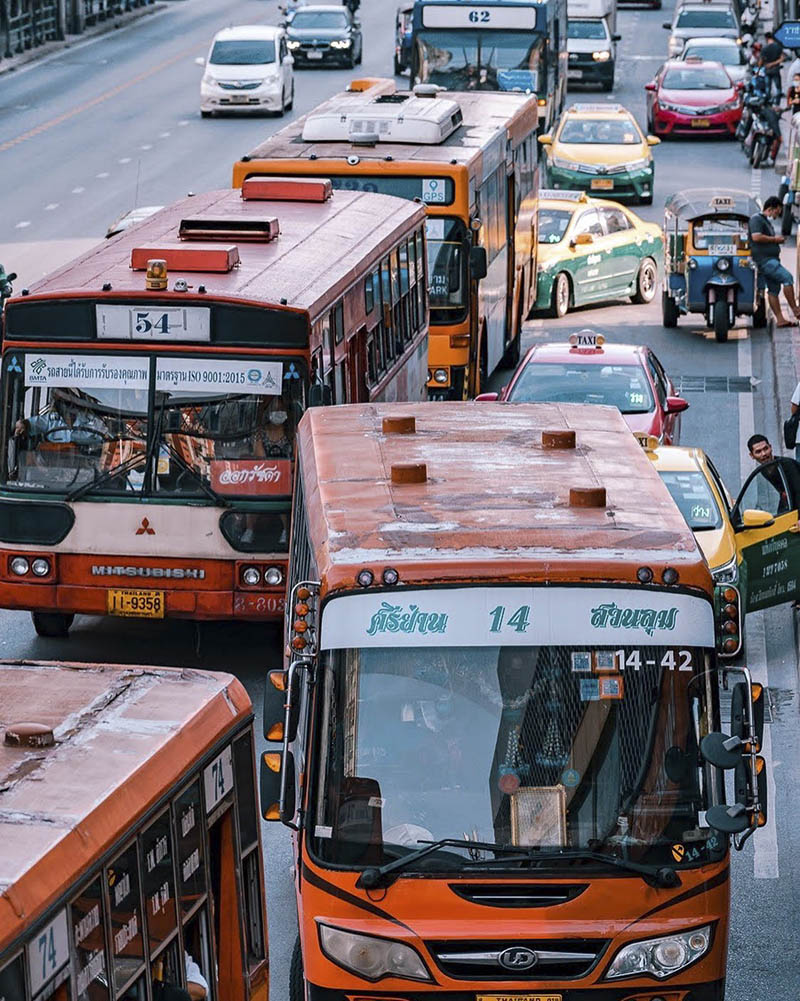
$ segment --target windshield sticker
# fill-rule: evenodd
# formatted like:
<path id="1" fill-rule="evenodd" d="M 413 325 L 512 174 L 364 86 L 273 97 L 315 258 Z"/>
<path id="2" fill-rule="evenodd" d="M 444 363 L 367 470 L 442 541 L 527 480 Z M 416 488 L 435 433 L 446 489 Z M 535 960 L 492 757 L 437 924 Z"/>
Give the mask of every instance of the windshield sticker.
<path id="1" fill-rule="evenodd" d="M 263 496 L 268 495 L 291 495 L 291 464 L 290 460 L 251 459 L 217 460 L 212 459 L 210 463 L 211 486 L 219 494 Z"/>
<path id="2" fill-rule="evenodd" d="M 54 388 L 147 390 L 149 378 L 149 360 L 144 358 L 120 356 L 51 354 L 30 352 L 25 357 L 24 383 L 26 387 L 36 386 Z"/>
<path id="3" fill-rule="evenodd" d="M 280 395 L 283 377 L 283 363 L 252 359 L 223 359 L 198 357 L 194 358 L 158 358 L 156 372 L 156 389 L 165 391 L 192 392 L 196 390 L 218 392 L 234 392 L 258 395 Z"/>
<path id="4" fill-rule="evenodd" d="M 599 679 L 592 678 L 580 679 L 580 698 L 582 702 L 589 701 L 597 701 L 600 699 L 599 684 Z"/>
<path id="5" fill-rule="evenodd" d="M 426 234 L 429 240 L 443 240 L 445 233 L 445 220 L 442 218 L 429 218 L 426 221 Z"/>
<path id="6" fill-rule="evenodd" d="M 589 673 L 592 669 L 592 657 L 590 652 L 573 652 L 571 655 L 571 669 L 573 673 Z"/>
<path id="7" fill-rule="evenodd" d="M 622 700 L 624 691 L 624 682 L 622 677 L 615 675 L 598 678 L 599 694 L 600 699 L 607 699 Z"/>
<path id="8" fill-rule="evenodd" d="M 659 645 L 673 647 L 712 647 L 714 643 L 713 609 L 709 601 L 675 591 L 654 591 L 649 589 L 572 587 L 476 588 L 407 590 L 390 595 L 385 592 L 347 594 L 328 603 L 324 612 L 321 639 L 322 648 L 417 646 L 529 646 L 544 645 L 626 647 Z M 593 662 L 595 671 L 614 671 L 614 658 L 611 654 Z M 576 673 L 592 670 L 591 659 L 579 657 L 572 668 Z M 680 655 L 667 658 L 663 668 L 678 670 L 686 658 Z M 617 654 L 618 669 L 636 669 L 641 654 L 622 662 Z"/>
<path id="9" fill-rule="evenodd" d="M 425 178 L 422 183 L 422 194 L 423 202 L 427 204 L 447 204 L 446 182 L 444 178 Z"/>

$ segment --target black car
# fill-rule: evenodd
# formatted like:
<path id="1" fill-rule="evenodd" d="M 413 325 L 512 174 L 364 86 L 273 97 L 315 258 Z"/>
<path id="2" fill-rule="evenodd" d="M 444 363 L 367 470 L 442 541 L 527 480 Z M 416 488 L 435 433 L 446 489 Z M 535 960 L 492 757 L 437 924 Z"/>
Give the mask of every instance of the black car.
<path id="1" fill-rule="evenodd" d="M 309 5 L 298 8 L 286 27 L 288 47 L 297 67 L 308 65 L 333 63 L 350 68 L 362 61 L 363 42 L 360 23 L 346 6 L 322 5 Z"/>

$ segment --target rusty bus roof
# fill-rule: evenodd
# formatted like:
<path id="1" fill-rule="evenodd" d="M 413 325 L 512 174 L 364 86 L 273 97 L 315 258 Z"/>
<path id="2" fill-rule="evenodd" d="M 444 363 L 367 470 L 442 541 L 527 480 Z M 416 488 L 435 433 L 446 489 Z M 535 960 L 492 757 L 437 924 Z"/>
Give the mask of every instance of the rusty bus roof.
<path id="1" fill-rule="evenodd" d="M 12 308 L 40 296 L 59 298 L 66 292 L 95 297 L 145 296 L 145 272 L 129 268 L 133 249 L 168 245 L 186 250 L 236 245 L 241 263 L 227 272 L 169 270 L 169 293 L 146 293 L 150 297 L 172 297 L 173 279 L 184 278 L 192 288 L 188 293 L 177 293 L 180 302 L 195 302 L 216 295 L 230 300 L 281 305 L 309 311 L 312 319 L 352 283 L 364 264 L 376 263 L 415 222 L 424 220 L 424 209 L 410 201 L 373 193 L 336 191 L 327 202 L 244 200 L 239 190 L 222 190 L 193 195 L 168 206 L 137 225 L 95 247 L 32 286 L 29 297 L 14 296 L 10 301 Z M 203 237 L 202 244 L 177 238 L 182 219 L 205 217 L 241 220 L 278 217 L 281 234 L 271 242 L 253 242 L 227 235 L 218 241 Z M 204 284 L 207 295 L 198 295 L 196 289 Z M 104 283 L 112 285 L 109 292 L 101 292 Z"/>
<path id="2" fill-rule="evenodd" d="M 638 567 L 651 566 L 657 582 L 665 565 L 678 569 L 681 584 L 711 591 L 709 571 L 692 534 L 661 479 L 615 408 L 572 404 L 433 403 L 336 406 L 308 410 L 299 427 L 299 454 L 310 542 L 323 592 L 356 587 L 356 573 L 369 567 L 378 581 L 383 567 L 397 568 L 403 584 L 487 580 L 635 582 Z M 396 463 L 425 463 L 427 483 L 392 483 L 391 468 Z M 570 506 L 570 488 L 605 487 L 606 503 L 599 507 Z M 417 425 L 414 434 L 383 433 L 382 419 L 413 414 Z M 543 448 L 542 431 L 575 431 L 575 448 Z"/>
<path id="3" fill-rule="evenodd" d="M 0 728 L 4 733 L 15 724 L 32 721 L 52 728 L 56 743 L 48 749 L 0 745 L 0 954 L 58 899 L 201 759 L 222 735 L 251 715 L 251 703 L 242 685 L 231 675 L 191 670 L 36 662 L 1 662 L 0 667 Z"/>
<path id="4" fill-rule="evenodd" d="M 505 157 L 505 139 L 510 137 L 513 145 L 536 130 L 538 121 L 538 106 L 536 96 L 510 92 L 472 91 L 468 92 L 438 91 L 435 98 L 453 101 L 459 105 L 462 115 L 460 127 L 438 144 L 380 142 L 373 146 L 355 145 L 349 142 L 309 142 L 302 139 L 304 126 L 309 116 L 340 111 L 345 114 L 349 104 L 362 104 L 367 97 L 390 99 L 411 92 L 397 92 L 392 80 L 376 80 L 368 90 L 353 89 L 336 94 L 304 116 L 297 118 L 253 149 L 242 161 L 241 169 L 245 177 L 247 161 L 262 159 L 343 160 L 355 154 L 363 161 L 387 161 L 387 157 L 404 162 L 415 161 L 420 164 L 463 165 L 481 176 L 498 165 L 494 157 L 486 159 L 486 171 L 481 170 L 486 150 L 497 142 L 502 146 L 500 157 Z"/>

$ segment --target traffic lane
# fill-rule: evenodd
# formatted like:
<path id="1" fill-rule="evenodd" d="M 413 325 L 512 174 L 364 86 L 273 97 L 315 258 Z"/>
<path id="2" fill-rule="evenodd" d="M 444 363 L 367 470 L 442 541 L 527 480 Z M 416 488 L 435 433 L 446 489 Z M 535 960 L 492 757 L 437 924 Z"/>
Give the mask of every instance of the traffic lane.
<path id="1" fill-rule="evenodd" d="M 55 124 L 4 150 L 0 142 L 0 164 L 4 173 L 26 179 L 15 191 L 13 210 L 0 219 L 0 245 L 20 239 L 62 239 L 93 234 L 101 237 L 108 223 L 135 204 L 166 204 L 189 191 L 229 185 L 233 161 L 284 124 L 279 117 L 237 116 L 200 120 L 199 91 L 202 69 L 194 63 L 195 56 L 205 55 L 213 32 L 228 23 L 215 7 L 214 22 L 183 37 L 178 59 L 173 54 L 174 40 L 155 38 L 150 46 L 153 61 L 165 56 L 163 69 L 128 86 L 118 82 L 115 69 L 108 67 L 101 40 L 84 50 L 79 67 L 91 86 L 82 111 L 61 122 L 57 96 L 48 103 L 46 122 Z M 304 113 L 347 84 L 354 76 L 390 74 L 392 53 L 391 21 L 384 11 L 371 11 L 362 21 L 366 44 L 363 65 L 355 69 L 299 69 L 295 75 L 296 97 L 293 116 Z M 247 2 L 238 6 L 242 21 L 277 21 L 264 14 L 276 5 Z M 91 105 L 99 96 L 117 89 L 112 100 Z M 140 36 L 129 36 L 129 46 L 144 44 Z M 195 0 L 183 10 L 206 1 Z M 51 70 L 49 62 L 41 70 Z"/>

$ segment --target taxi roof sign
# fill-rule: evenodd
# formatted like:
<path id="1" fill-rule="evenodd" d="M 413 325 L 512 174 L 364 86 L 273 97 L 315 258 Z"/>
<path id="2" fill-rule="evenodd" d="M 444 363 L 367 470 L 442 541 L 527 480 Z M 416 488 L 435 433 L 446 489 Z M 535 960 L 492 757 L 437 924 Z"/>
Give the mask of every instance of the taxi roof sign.
<path id="1" fill-rule="evenodd" d="M 620 113 L 626 110 L 621 104 L 615 103 L 602 104 L 600 103 L 586 103 L 581 102 L 573 104 L 568 110 L 568 113 L 581 113 L 604 112 Z"/>
<path id="2" fill-rule="evenodd" d="M 585 328 L 570 335 L 568 341 L 573 351 L 584 351 L 601 352 L 605 341 L 604 335 L 587 328 Z"/>
<path id="3" fill-rule="evenodd" d="M 654 451 L 660 445 L 658 437 L 648 433 L 635 431 L 633 434 L 641 447 L 653 458 L 655 458 Z"/>
<path id="4" fill-rule="evenodd" d="M 540 189 L 538 194 L 540 200 L 560 200 L 580 202 L 584 202 L 588 200 L 586 193 L 584 191 L 551 189 Z"/>
<path id="5" fill-rule="evenodd" d="M 735 199 L 731 196 L 713 196 L 709 203 L 710 207 L 715 208 L 732 208 L 735 204 Z"/>

